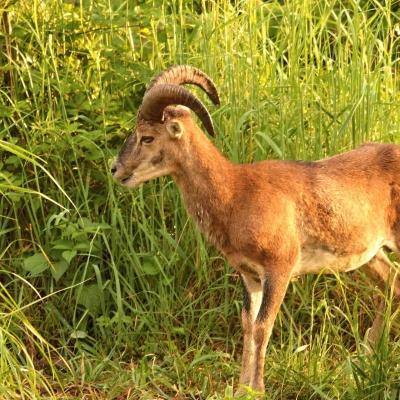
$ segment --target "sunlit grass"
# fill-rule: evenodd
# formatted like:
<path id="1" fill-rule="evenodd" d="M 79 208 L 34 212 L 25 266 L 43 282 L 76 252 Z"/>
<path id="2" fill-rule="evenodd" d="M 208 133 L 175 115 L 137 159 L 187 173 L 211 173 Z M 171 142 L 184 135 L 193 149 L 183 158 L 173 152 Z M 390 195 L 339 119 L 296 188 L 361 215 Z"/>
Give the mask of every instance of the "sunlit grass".
<path id="1" fill-rule="evenodd" d="M 36 292 L 38 296 L 38 303 L 18 305 L 16 301 L 11 295 L 9 288 L 12 284 L 24 285 L 28 290 L 33 288 L 19 276 L 13 275 L 9 276 L 8 271 L 1 271 L 3 279 L 8 276 L 9 278 L 8 288 L 1 283 L 0 292 L 1 303 L 0 322 L 0 394 L 3 399 L 33 399 L 45 397 L 55 398 L 57 392 L 59 395 L 63 392 L 61 383 L 58 378 L 58 373 L 52 361 L 58 360 L 59 364 L 66 366 L 65 362 L 39 332 L 30 319 L 32 309 L 40 302 L 40 295 Z M 22 294 L 24 288 L 20 288 Z"/>
<path id="2" fill-rule="evenodd" d="M 397 1 L 384 6 L 377 2 L 317 1 L 280 2 L 240 1 L 165 2 L 160 0 L 137 3 L 133 1 L 36 2 L 21 0 L 4 4 L 13 30 L 1 47 L 0 141 L 0 248 L 4 302 L 1 329 L 1 396 L 5 398 L 99 398 L 110 399 L 199 398 L 220 399 L 232 397 L 238 380 L 242 337 L 240 324 L 241 292 L 237 275 L 220 254 L 207 243 L 187 216 L 176 185 L 166 177 L 129 192 L 115 184 L 107 170 L 126 136 L 132 129 L 145 87 L 156 73 L 173 64 L 186 63 L 202 69 L 217 83 L 223 106 L 217 110 L 206 101 L 217 128 L 216 146 L 233 162 L 251 162 L 269 158 L 314 160 L 352 149 L 366 140 L 399 142 L 399 20 Z M 274 328 L 265 366 L 266 398 L 395 399 L 399 392 L 399 335 L 387 331 L 374 353 L 364 353 L 367 334 L 381 297 L 359 273 L 342 276 L 304 277 L 291 284 Z M 398 318 L 387 315 L 387 325 L 399 325 Z M 46 369 L 34 362 L 48 358 Z M 68 362 L 68 369 L 57 362 L 63 358 Z"/>

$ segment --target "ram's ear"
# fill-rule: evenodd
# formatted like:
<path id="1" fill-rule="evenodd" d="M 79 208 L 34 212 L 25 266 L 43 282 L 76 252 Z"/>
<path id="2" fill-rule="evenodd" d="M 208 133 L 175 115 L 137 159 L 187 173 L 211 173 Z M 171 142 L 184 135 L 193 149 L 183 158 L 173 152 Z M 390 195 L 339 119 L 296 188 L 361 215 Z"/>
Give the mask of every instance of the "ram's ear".
<path id="1" fill-rule="evenodd" d="M 168 120 L 166 123 L 166 128 L 168 132 L 171 136 L 172 138 L 179 139 L 181 138 L 184 132 L 184 126 L 180 120 L 176 119 L 171 119 L 173 120 Z"/>

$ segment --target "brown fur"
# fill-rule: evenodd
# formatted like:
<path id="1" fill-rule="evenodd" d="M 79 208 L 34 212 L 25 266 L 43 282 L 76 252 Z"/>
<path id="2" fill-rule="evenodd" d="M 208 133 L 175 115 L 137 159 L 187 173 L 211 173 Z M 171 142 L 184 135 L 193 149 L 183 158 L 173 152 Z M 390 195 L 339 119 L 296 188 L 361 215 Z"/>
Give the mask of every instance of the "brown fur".
<path id="1" fill-rule="evenodd" d="M 167 107 L 165 122 L 157 124 L 139 123 L 133 139 L 128 139 L 113 166 L 113 173 L 116 179 L 121 179 L 125 186 L 134 188 L 148 178 L 171 174 L 181 190 L 186 208 L 199 227 L 214 245 L 218 247 L 242 276 L 245 293 L 243 313 L 244 345 L 240 382 L 260 391 L 264 391 L 263 374 L 265 351 L 275 318 L 290 280 L 303 273 L 344 272 L 360 267 L 373 282 L 383 290 L 390 274 L 396 300 L 400 299 L 400 281 L 393 278 L 392 266 L 382 250 L 383 247 L 399 254 L 400 244 L 400 147 L 395 145 L 367 143 L 352 151 L 316 162 L 266 161 L 243 165 L 235 165 L 226 159 L 204 135 L 186 109 Z M 178 138 L 173 136 L 168 128 L 170 121 L 179 121 L 183 134 Z M 378 316 L 371 330 L 371 341 L 380 333 L 382 318 Z M 155 141 L 149 146 L 140 145 L 141 135 L 152 135 Z M 156 173 L 149 167 L 155 156 L 159 161 Z M 163 158 L 158 156 L 162 150 Z"/>

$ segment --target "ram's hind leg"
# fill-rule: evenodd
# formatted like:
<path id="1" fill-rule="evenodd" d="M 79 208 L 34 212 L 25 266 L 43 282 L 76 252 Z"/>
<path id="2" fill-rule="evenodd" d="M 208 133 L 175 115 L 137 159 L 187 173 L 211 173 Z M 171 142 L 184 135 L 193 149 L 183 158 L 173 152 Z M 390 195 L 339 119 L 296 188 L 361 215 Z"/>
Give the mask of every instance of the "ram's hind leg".
<path id="1" fill-rule="evenodd" d="M 248 385 L 253 389 L 262 392 L 264 391 L 263 374 L 266 348 L 270 337 L 275 319 L 284 296 L 289 279 L 284 279 L 283 276 L 275 277 L 269 275 L 258 281 L 248 277 L 242 276 L 244 291 L 244 297 L 242 315 L 242 320 L 244 332 L 244 343 L 241 374 L 239 384 Z M 239 392 L 243 391 L 239 388 Z"/>
<path id="2" fill-rule="evenodd" d="M 393 288 L 393 301 L 391 307 L 393 313 L 400 305 L 400 275 L 382 250 L 380 250 L 373 259 L 361 267 L 361 269 L 378 287 L 384 294 L 387 284 L 389 288 Z M 377 315 L 374 320 L 369 333 L 369 341 L 373 344 L 379 337 L 382 331 L 384 320 L 384 314 L 386 307 L 386 299 L 382 299 Z"/>

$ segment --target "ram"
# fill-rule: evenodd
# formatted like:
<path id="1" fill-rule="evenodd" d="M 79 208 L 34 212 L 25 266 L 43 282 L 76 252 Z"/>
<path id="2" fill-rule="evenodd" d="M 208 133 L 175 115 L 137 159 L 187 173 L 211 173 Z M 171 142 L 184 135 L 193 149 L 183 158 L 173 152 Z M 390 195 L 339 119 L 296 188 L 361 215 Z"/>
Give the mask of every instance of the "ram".
<path id="1" fill-rule="evenodd" d="M 111 169 L 113 175 L 124 187 L 135 188 L 146 181 L 170 174 L 179 187 L 187 210 L 203 233 L 222 252 L 241 276 L 244 290 L 242 317 L 244 340 L 240 383 L 259 391 L 264 391 L 263 373 L 266 348 L 276 316 L 290 280 L 300 275 L 350 271 L 359 268 L 383 291 L 388 283 L 393 289 L 393 309 L 397 307 L 400 297 L 400 281 L 396 277 L 396 271 L 383 250 L 400 254 L 400 147 L 392 144 L 366 143 L 352 151 L 314 162 L 267 160 L 251 164 L 235 165 L 223 156 L 197 125 L 189 109 L 195 112 L 210 135 L 214 137 L 214 128 L 209 112 L 196 96 L 180 85 L 193 84 L 203 89 L 217 107 L 221 103 L 213 81 L 198 69 L 188 66 L 176 66 L 163 71 L 152 80 L 145 94 L 137 119 L 136 129 L 123 145 Z M 383 317 L 379 313 L 370 330 L 370 339 L 372 344 L 380 332 Z"/>

